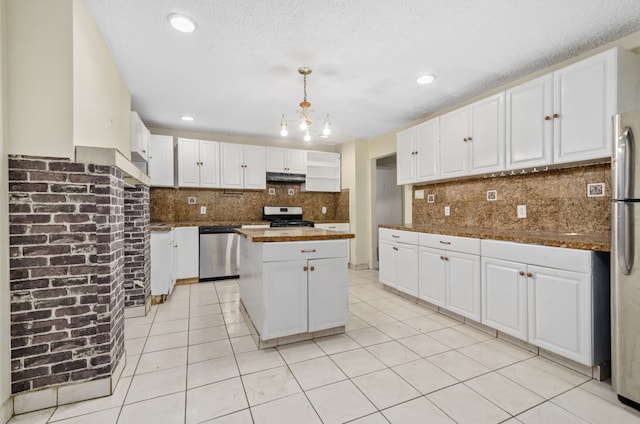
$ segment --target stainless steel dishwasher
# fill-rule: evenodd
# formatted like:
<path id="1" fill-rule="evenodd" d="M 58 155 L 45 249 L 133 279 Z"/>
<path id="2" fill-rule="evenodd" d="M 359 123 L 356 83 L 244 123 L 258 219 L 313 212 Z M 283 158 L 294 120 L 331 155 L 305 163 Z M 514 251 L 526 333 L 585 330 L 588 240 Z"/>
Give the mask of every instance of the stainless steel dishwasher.
<path id="1" fill-rule="evenodd" d="M 234 230 L 240 227 L 226 226 L 205 226 L 199 228 L 199 281 L 209 281 L 230 278 L 238 278 L 238 273 L 239 246 L 238 239 L 239 235 Z"/>

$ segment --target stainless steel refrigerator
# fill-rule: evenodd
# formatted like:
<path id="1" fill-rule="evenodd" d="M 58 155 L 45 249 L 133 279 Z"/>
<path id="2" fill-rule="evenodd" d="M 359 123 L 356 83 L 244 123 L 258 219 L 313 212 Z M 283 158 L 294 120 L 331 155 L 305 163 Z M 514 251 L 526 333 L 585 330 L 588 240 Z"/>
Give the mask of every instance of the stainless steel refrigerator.
<path id="1" fill-rule="evenodd" d="M 611 281 L 612 333 L 612 386 L 620 401 L 640 410 L 640 180 L 640 111 L 620 114 L 614 117 L 614 133 L 612 163 Z"/>

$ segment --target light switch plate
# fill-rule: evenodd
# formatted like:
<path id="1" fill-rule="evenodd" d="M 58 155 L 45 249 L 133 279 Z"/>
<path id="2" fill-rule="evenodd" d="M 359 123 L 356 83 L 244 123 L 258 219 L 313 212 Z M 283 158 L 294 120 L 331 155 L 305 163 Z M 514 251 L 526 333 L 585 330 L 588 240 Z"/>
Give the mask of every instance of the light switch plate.
<path id="1" fill-rule="evenodd" d="M 446 216 L 450 216 L 451 211 L 450 210 L 450 206 L 445 206 L 444 209 L 444 215 Z"/>
<path id="2" fill-rule="evenodd" d="M 413 193 L 415 193 L 415 199 L 424 199 L 424 190 L 417 190 Z"/>
<path id="3" fill-rule="evenodd" d="M 204 206 L 201 206 L 200 211 L 201 214 L 206 214 L 206 206 L 202 205 Z"/>
<path id="4" fill-rule="evenodd" d="M 517 208 L 517 218 L 527 218 L 527 212 L 526 205 L 518 205 Z"/>
<path id="5" fill-rule="evenodd" d="M 322 206 L 322 210 L 321 208 L 322 214 L 326 214 L 327 210 L 326 206 Z"/>

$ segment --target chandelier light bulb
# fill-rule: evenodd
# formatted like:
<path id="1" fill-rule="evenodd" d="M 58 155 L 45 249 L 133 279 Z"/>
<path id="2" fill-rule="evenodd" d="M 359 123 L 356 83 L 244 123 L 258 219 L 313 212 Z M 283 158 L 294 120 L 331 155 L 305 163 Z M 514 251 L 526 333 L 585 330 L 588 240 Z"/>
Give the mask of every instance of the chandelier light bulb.
<path id="1" fill-rule="evenodd" d="M 288 135 L 288 131 L 286 127 L 282 127 L 281 132 L 280 131 L 281 136 L 286 137 Z"/>
<path id="2" fill-rule="evenodd" d="M 305 131 L 308 129 L 308 124 L 307 126 L 306 120 L 302 119 L 299 126 L 300 128 L 300 130 Z"/>
<path id="3" fill-rule="evenodd" d="M 322 132 L 323 135 L 328 136 L 331 134 L 331 130 L 330 125 L 329 116 L 327 113 L 327 117 L 325 119 Z"/>
<path id="4" fill-rule="evenodd" d="M 305 142 L 309 142 L 311 139 L 310 134 L 308 128 L 305 132 L 304 139 Z"/>
<path id="5" fill-rule="evenodd" d="M 285 137 L 288 135 L 287 122 L 283 112 L 282 116 L 281 125 L 281 133 L 280 131 L 281 136 Z"/>

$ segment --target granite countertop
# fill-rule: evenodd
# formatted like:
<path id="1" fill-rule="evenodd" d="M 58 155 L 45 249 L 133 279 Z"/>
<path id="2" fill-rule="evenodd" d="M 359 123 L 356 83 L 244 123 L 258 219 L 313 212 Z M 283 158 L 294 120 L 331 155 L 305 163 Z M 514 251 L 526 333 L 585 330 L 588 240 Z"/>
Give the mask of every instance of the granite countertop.
<path id="1" fill-rule="evenodd" d="M 235 226 L 239 227 L 245 225 L 269 225 L 269 221 L 178 221 L 174 222 L 152 222 L 150 225 L 150 231 L 170 231 L 173 227 L 206 226 Z"/>
<path id="2" fill-rule="evenodd" d="M 283 228 L 255 229 L 236 229 L 237 233 L 253 242 L 285 242 L 300 241 L 323 240 L 345 239 L 354 238 L 354 234 L 321 229 L 310 227 L 285 227 Z"/>
<path id="3" fill-rule="evenodd" d="M 457 227 L 438 225 L 414 224 L 406 224 L 404 225 L 380 225 L 381 228 L 386 228 L 400 230 L 456 236 L 508 241 L 556 247 L 561 247 L 595 251 L 610 252 L 610 241 L 608 236 L 572 233 L 544 232 L 538 232 L 467 227 Z"/>

